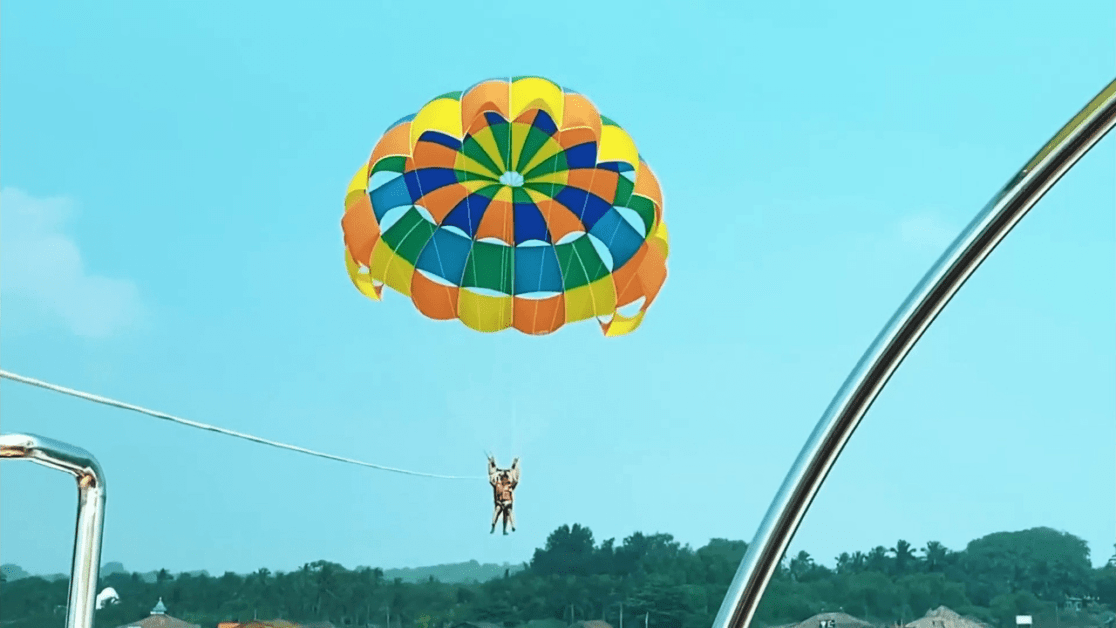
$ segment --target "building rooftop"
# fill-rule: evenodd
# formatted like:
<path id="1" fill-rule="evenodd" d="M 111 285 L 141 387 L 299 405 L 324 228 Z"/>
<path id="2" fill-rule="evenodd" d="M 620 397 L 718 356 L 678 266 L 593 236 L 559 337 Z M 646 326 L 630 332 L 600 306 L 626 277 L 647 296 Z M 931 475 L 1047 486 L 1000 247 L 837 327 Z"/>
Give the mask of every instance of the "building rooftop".
<path id="1" fill-rule="evenodd" d="M 200 628 L 200 626 L 173 617 L 166 614 L 167 608 L 160 597 L 157 603 L 152 609 L 148 617 L 141 620 L 120 626 L 119 628 Z"/>

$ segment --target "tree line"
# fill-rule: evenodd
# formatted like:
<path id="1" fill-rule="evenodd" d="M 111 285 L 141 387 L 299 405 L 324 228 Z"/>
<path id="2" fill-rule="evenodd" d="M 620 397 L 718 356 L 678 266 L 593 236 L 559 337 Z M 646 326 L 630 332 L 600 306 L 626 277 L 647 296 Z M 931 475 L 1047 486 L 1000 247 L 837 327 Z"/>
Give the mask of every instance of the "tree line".
<path id="1" fill-rule="evenodd" d="M 337 626 L 392 628 L 440 628 L 461 621 L 489 621 L 513 628 L 531 620 L 552 619 L 568 622 L 601 618 L 616 626 L 622 612 L 626 621 L 653 628 L 708 628 L 748 545 L 744 542 L 716 538 L 697 550 L 681 544 L 668 534 L 633 534 L 617 544 L 615 538 L 596 543 L 590 528 L 577 524 L 558 527 L 521 570 L 481 583 L 410 582 L 385 578 L 382 568 L 349 568 L 321 560 L 286 573 L 263 569 L 247 574 L 226 573 L 220 577 L 159 572 L 155 582 L 147 582 L 137 573 L 115 573 L 102 578 L 98 588 L 114 587 L 121 601 L 97 611 L 96 625 L 111 628 L 142 619 L 161 596 L 173 616 L 209 628 L 221 621 L 281 618 L 297 622 L 329 621 Z M 783 558 L 765 595 L 753 625 L 770 626 L 801 621 L 820 612 L 841 611 L 878 624 L 907 623 L 942 605 L 998 628 L 1011 628 L 1018 613 L 1036 616 L 1036 626 L 1096 625 L 1097 614 L 1116 610 L 1116 561 L 1093 569 L 1086 542 L 1072 535 L 1047 528 L 989 534 L 956 551 L 932 541 L 919 548 L 906 541 L 837 555 L 833 569 L 818 563 L 806 551 Z M 0 623 L 5 628 L 62 628 L 68 582 L 31 577 L 0 584 Z M 1064 605 L 1068 597 L 1079 599 L 1087 605 L 1084 613 L 1073 612 Z"/>

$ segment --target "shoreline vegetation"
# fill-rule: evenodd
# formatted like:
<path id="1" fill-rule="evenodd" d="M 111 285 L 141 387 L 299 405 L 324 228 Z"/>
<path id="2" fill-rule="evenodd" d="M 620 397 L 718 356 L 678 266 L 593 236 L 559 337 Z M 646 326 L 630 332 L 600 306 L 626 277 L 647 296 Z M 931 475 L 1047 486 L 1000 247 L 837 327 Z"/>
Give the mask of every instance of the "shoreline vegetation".
<path id="1" fill-rule="evenodd" d="M 127 572 L 118 564 L 107 563 L 97 590 L 113 589 L 118 600 L 97 611 L 96 626 L 110 628 L 134 624 L 149 616 L 157 600 L 165 602 L 168 616 L 203 628 L 264 618 L 367 628 L 444 628 L 470 621 L 508 628 L 546 623 L 564 627 L 579 621 L 602 620 L 618 627 L 622 611 L 625 623 L 652 628 L 709 628 L 748 544 L 719 538 L 695 550 L 676 542 L 670 534 L 634 534 L 618 544 L 614 538 L 596 543 L 590 528 L 576 524 L 560 526 L 522 567 L 467 564 L 405 570 L 353 569 L 321 560 L 287 573 L 261 569 L 253 573 L 211 576 L 203 572 L 172 574 L 164 570 L 148 575 Z M 801 622 L 831 612 L 863 626 L 950 626 L 1014 628 L 1016 615 L 1032 615 L 1035 628 L 1112 628 L 1116 609 L 1116 555 L 1103 567 L 1093 568 L 1087 544 L 1077 536 L 1047 528 L 988 534 L 955 551 L 931 540 L 919 548 L 905 540 L 839 555 L 833 568 L 819 564 L 804 551 L 784 559 L 768 589 L 753 624 L 757 628 L 818 628 Z M 67 580 L 25 575 L 9 564 L 0 587 L 0 625 L 4 628 L 63 628 Z"/>

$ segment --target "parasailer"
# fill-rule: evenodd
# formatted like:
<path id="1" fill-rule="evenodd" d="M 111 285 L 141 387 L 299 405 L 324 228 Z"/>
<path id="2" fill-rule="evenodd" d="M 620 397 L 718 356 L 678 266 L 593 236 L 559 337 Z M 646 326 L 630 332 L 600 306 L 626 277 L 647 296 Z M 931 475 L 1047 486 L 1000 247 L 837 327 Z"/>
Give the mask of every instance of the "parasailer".
<path id="1" fill-rule="evenodd" d="M 668 238 L 659 183 L 626 131 L 604 115 L 585 97 L 540 77 L 485 80 L 469 89 L 440 96 L 387 129 L 350 183 L 342 220 L 348 273 L 359 291 L 377 302 L 385 285 L 410 298 L 421 314 L 436 320 L 458 319 L 473 330 L 492 332 L 513 328 L 532 335 L 550 334 L 568 323 L 596 318 L 606 336 L 624 335 L 636 329 L 665 282 Z"/>
<path id="2" fill-rule="evenodd" d="M 488 476 L 494 492 L 494 510 L 490 533 L 494 533 L 498 522 L 503 516 L 503 534 L 507 536 L 509 524 L 513 532 L 515 531 L 514 506 L 514 492 L 519 483 L 520 475 L 519 458 L 514 458 L 510 469 L 499 469 L 493 456 L 489 456 L 488 463 Z"/>
<path id="3" fill-rule="evenodd" d="M 347 272 L 360 293 L 379 302 L 385 286 L 410 298 L 418 311 L 433 320 L 459 320 L 474 331 L 495 332 L 510 328 L 532 335 L 547 335 L 570 323 L 596 318 L 605 336 L 621 336 L 637 329 L 666 281 L 669 248 L 661 187 L 628 133 L 581 95 L 541 77 L 485 80 L 463 91 L 441 95 L 389 127 L 349 183 L 342 220 Z M 489 456 L 489 480 L 494 492 L 493 534 L 500 519 L 515 532 L 514 493 L 519 481 L 519 459 L 502 471 Z"/>

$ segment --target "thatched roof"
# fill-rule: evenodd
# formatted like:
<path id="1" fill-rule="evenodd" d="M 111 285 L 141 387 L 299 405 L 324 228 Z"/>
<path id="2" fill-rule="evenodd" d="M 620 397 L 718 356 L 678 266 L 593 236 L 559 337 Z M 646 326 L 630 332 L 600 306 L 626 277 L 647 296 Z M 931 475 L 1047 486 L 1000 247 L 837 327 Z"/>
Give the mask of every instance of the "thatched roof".
<path id="1" fill-rule="evenodd" d="M 819 628 L 820 622 L 833 620 L 835 628 L 870 628 L 872 624 L 842 612 L 827 612 L 818 614 L 803 621 L 798 623 L 784 625 L 777 628 Z"/>
<path id="2" fill-rule="evenodd" d="M 906 624 L 905 628 L 989 628 L 986 624 L 971 618 L 964 617 L 944 605 L 930 611 L 922 618 Z"/>
<path id="3" fill-rule="evenodd" d="M 503 626 L 499 624 L 489 622 L 477 621 L 465 621 L 454 624 L 453 628 L 503 628 Z"/>
<path id="4" fill-rule="evenodd" d="M 299 624 L 287 620 L 279 619 L 275 619 L 271 620 L 254 620 L 238 624 L 238 628 L 301 628 Z"/>
<path id="5" fill-rule="evenodd" d="M 272 620 L 253 620 L 246 622 L 220 622 L 217 628 L 333 628 L 333 624 L 326 622 L 314 622 L 305 624 L 301 624 L 287 620 L 281 619 L 274 619 Z"/>

